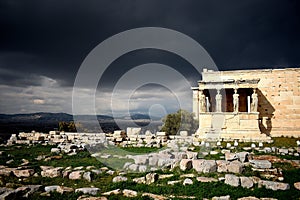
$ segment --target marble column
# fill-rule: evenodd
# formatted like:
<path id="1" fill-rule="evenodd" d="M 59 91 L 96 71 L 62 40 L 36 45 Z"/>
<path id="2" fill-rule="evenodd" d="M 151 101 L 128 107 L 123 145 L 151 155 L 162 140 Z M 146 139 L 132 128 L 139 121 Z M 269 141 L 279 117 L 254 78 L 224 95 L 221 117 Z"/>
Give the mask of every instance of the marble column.
<path id="1" fill-rule="evenodd" d="M 193 89 L 193 112 L 195 115 L 195 119 L 198 119 L 199 117 L 199 91 L 195 89 Z"/>
<path id="2" fill-rule="evenodd" d="M 239 94 L 237 94 L 237 89 L 234 89 L 233 100 L 233 112 L 239 112 Z"/>
<path id="3" fill-rule="evenodd" d="M 253 94 L 251 96 L 252 100 L 251 105 L 251 112 L 257 112 L 258 104 L 258 96 L 256 92 L 256 88 L 253 88 Z"/>
<path id="4" fill-rule="evenodd" d="M 250 96 L 247 96 L 247 112 L 250 113 L 251 111 L 251 100 Z"/>
<path id="5" fill-rule="evenodd" d="M 204 94 L 203 95 L 203 90 L 199 90 L 199 112 L 201 113 L 206 112 L 206 98 Z"/>
<path id="6" fill-rule="evenodd" d="M 217 93 L 215 98 L 216 100 L 216 112 L 222 112 L 222 95 L 220 93 L 220 89 L 217 89 Z"/>

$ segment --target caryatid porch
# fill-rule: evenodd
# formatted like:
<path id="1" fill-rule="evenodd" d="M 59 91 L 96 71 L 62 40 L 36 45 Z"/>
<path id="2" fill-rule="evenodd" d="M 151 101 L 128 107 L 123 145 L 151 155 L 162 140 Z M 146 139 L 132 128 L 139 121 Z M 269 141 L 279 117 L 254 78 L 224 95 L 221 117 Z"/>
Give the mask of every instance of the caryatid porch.
<path id="1" fill-rule="evenodd" d="M 228 79 L 219 81 L 213 80 L 206 80 L 198 81 L 198 87 L 193 87 L 193 111 L 195 114 L 195 118 L 199 120 L 199 127 L 195 135 L 200 139 L 207 139 L 218 140 L 223 139 L 227 140 L 238 139 L 248 141 L 257 141 L 268 140 L 267 136 L 260 133 L 259 124 L 259 112 L 257 111 L 258 103 L 257 86 L 260 79 L 244 80 L 238 80 Z"/>

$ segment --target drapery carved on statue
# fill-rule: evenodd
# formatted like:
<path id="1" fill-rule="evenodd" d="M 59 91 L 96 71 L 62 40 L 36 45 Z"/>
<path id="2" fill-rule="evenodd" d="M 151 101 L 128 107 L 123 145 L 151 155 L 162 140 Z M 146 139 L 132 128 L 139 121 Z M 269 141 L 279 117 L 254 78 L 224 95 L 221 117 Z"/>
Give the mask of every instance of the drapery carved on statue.
<path id="1" fill-rule="evenodd" d="M 258 104 L 258 96 L 256 92 L 256 91 L 255 87 L 253 90 L 253 94 L 251 96 L 251 102 L 252 100 L 251 105 L 251 112 L 257 112 Z"/>
<path id="2" fill-rule="evenodd" d="M 206 110 L 206 100 L 205 95 L 204 95 L 202 90 L 200 90 L 199 93 L 199 112 L 206 112 L 207 108 Z"/>
<path id="3" fill-rule="evenodd" d="M 239 112 L 239 94 L 237 94 L 237 89 L 234 89 L 233 100 L 233 112 Z"/>
<path id="4" fill-rule="evenodd" d="M 220 90 L 217 90 L 217 93 L 215 98 L 216 102 L 216 112 L 222 112 L 222 95 L 220 94 Z"/>

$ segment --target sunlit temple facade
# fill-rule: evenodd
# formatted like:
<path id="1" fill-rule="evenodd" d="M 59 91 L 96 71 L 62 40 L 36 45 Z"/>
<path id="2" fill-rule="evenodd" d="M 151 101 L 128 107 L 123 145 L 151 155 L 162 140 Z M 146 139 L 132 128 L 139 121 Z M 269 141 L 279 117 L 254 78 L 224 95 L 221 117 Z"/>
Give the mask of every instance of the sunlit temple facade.
<path id="1" fill-rule="evenodd" d="M 193 93 L 193 111 L 197 120 L 199 120 L 199 127 L 195 135 L 200 139 L 237 139 L 253 141 L 263 141 L 270 140 L 270 136 L 282 136 L 280 135 L 300 137 L 300 86 L 300 70 L 296 68 L 293 69 L 255 70 L 223 71 L 215 71 L 204 69 L 202 73 L 202 80 L 198 81 L 198 87 L 192 87 Z M 280 76 L 280 82 L 277 80 Z M 286 119 L 292 119 L 293 121 Z"/>

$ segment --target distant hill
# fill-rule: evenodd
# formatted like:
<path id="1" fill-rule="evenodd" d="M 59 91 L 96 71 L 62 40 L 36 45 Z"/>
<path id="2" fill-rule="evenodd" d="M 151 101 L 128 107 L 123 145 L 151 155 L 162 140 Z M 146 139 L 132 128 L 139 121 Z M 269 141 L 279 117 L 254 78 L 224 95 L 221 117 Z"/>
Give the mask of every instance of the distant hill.
<path id="1" fill-rule="evenodd" d="M 0 134 L 5 137 L 13 133 L 18 133 L 23 131 L 25 132 L 29 132 L 33 130 L 41 132 L 48 132 L 52 130 L 58 129 L 58 123 L 62 121 L 69 122 L 74 120 L 72 115 L 65 113 L 58 113 L 38 112 L 40 113 L 18 114 L 0 114 Z M 136 125 L 130 122 L 132 120 L 137 120 L 135 121 L 144 120 L 147 122 L 143 121 L 135 124 L 140 126 L 144 126 L 148 124 L 150 119 L 153 120 L 160 120 L 160 117 L 153 117 L 146 114 L 133 114 L 130 116 L 125 116 L 117 118 L 122 120 L 122 127 L 119 127 L 113 117 L 106 115 L 97 115 L 97 118 L 101 127 L 103 131 L 108 132 L 129 126 Z M 77 115 L 78 119 L 85 122 L 89 123 L 95 117 L 92 115 Z"/>
<path id="2" fill-rule="evenodd" d="M 118 119 L 133 120 L 151 120 L 149 119 L 154 120 L 160 120 L 161 118 L 162 117 L 152 116 L 147 115 L 149 114 L 134 113 L 129 116 L 126 116 L 118 117 Z"/>
<path id="3" fill-rule="evenodd" d="M 20 114 L 0 114 L 0 122 L 6 122 L 10 121 L 19 122 L 25 122 L 34 120 L 35 121 L 57 121 L 55 122 L 64 121 L 73 121 L 73 115 L 72 115 L 65 113 L 54 113 L 38 112 L 40 113 Z M 78 117 L 82 120 L 90 120 L 94 118 L 94 116 L 90 115 L 79 115 Z M 108 119 L 113 119 L 113 117 L 105 115 L 97 115 L 97 119 L 99 120 Z"/>
<path id="4" fill-rule="evenodd" d="M 0 122 L 6 122 L 10 121 L 19 122 L 23 122 L 35 120 L 36 121 L 69 121 L 73 120 L 73 116 L 69 114 L 63 113 L 47 113 L 42 112 L 38 113 L 22 114 L 0 114 Z"/>
<path id="5" fill-rule="evenodd" d="M 41 132 L 48 132 L 51 130 L 58 129 L 58 123 L 62 121 L 69 122 L 74 120 L 72 115 L 65 113 L 56 113 L 38 112 L 40 113 L 18 114 L 0 114 L 0 133 L 5 134 L 18 133 L 23 131 L 25 132 L 29 132 L 33 130 Z M 97 118 L 99 121 L 106 120 L 112 120 L 113 118 L 109 116 L 103 115 L 98 115 Z M 91 115 L 79 115 L 80 120 L 87 121 L 91 120 L 93 116 Z"/>

